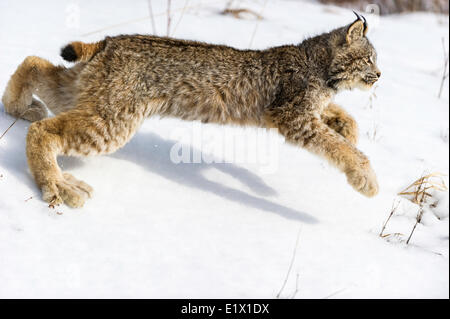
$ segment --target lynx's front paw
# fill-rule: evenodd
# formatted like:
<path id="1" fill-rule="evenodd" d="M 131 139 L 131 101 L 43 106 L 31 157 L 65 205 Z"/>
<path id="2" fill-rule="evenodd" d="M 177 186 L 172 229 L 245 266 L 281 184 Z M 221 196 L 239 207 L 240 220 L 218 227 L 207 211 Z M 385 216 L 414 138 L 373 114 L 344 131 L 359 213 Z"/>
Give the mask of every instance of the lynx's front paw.
<path id="1" fill-rule="evenodd" d="M 353 188 L 362 194 L 368 197 L 373 197 L 378 194 L 379 188 L 376 175 L 368 162 L 360 167 L 352 168 L 346 172 L 348 182 Z"/>
<path id="2" fill-rule="evenodd" d="M 51 185 L 44 186 L 42 189 L 43 196 L 43 200 L 54 206 L 64 203 L 69 206 L 74 208 L 78 208 L 83 206 L 87 198 L 91 198 L 93 190 L 91 186 L 82 181 L 75 179 L 72 175 L 68 173 L 63 173 L 63 179 L 58 181 Z"/>

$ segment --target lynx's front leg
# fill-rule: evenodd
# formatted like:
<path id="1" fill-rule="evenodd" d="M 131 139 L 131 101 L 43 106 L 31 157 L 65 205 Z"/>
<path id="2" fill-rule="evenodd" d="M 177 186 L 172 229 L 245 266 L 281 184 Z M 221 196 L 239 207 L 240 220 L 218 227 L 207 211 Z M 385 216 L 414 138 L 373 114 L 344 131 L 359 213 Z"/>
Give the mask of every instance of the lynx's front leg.
<path id="1" fill-rule="evenodd" d="M 312 152 L 325 158 L 334 165 L 346 174 L 349 184 L 356 190 L 366 196 L 370 197 L 375 196 L 378 192 L 378 185 L 376 176 L 370 165 L 368 158 L 361 152 L 357 149 L 346 139 L 328 126 L 317 116 L 312 112 L 304 111 L 305 108 L 301 108 L 295 105 L 288 105 L 288 106 L 275 109 L 271 112 L 271 116 L 273 123 L 285 137 L 287 141 L 305 148 Z"/>
<path id="2" fill-rule="evenodd" d="M 359 134 L 358 133 L 358 126 L 356 122 L 351 115 L 350 115 L 341 107 L 334 103 L 330 103 L 324 110 L 321 115 L 323 122 L 328 126 L 344 137 L 354 145 L 356 145 L 358 141 Z"/>

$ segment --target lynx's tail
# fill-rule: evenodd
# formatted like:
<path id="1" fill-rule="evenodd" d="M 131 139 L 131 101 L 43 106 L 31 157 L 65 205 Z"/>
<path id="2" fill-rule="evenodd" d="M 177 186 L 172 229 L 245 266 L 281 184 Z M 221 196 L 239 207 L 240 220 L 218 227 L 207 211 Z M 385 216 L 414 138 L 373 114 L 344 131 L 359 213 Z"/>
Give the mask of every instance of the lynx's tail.
<path id="1" fill-rule="evenodd" d="M 100 51 L 104 49 L 105 45 L 105 40 L 93 43 L 72 42 L 61 49 L 61 57 L 65 60 L 71 62 L 87 62 L 93 57 Z"/>

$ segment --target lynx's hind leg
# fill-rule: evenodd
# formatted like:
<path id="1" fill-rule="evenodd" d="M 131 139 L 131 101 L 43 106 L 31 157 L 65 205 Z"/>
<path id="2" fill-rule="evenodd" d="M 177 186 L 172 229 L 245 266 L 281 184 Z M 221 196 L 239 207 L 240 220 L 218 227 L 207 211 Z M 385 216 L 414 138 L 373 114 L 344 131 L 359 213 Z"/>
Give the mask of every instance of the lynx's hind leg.
<path id="1" fill-rule="evenodd" d="M 51 109 L 53 113 L 57 114 L 73 107 L 74 93 L 74 79 L 78 70 L 82 66 L 77 66 L 71 69 L 67 69 L 61 66 L 55 66 L 47 60 L 33 56 L 29 56 L 21 63 L 15 72 L 11 77 L 4 93 L 2 99 L 6 111 L 12 115 L 33 122 L 46 118 L 48 114 L 46 106 Z M 33 94 L 38 96 L 46 105 L 34 98 Z"/>
<path id="2" fill-rule="evenodd" d="M 144 117 L 131 113 L 125 114 L 124 109 L 114 105 L 109 110 L 116 109 L 121 110 L 120 116 L 114 116 L 110 118 L 97 114 L 96 105 L 84 104 L 76 108 L 60 114 L 52 118 L 48 118 L 31 124 L 27 137 L 26 153 L 30 170 L 38 186 L 42 192 L 43 199 L 51 204 L 56 205 L 64 203 L 72 207 L 82 207 L 88 197 L 92 195 L 93 189 L 86 183 L 78 180 L 68 173 L 62 173 L 56 161 L 57 156 L 61 154 L 83 156 L 111 153 L 124 145 L 133 135 L 142 121 Z"/>
<path id="3" fill-rule="evenodd" d="M 78 188 L 76 184 L 71 182 L 70 177 L 68 181 L 59 168 L 56 161 L 57 156 L 62 153 L 64 143 L 61 135 L 57 134 L 61 123 L 57 117 L 36 122 L 31 124 L 27 136 L 27 145 L 26 149 L 28 162 L 31 172 L 38 186 L 42 192 L 43 200 L 53 205 L 58 205 L 65 202 L 72 207 L 82 207 L 87 196 L 86 192 Z"/>
<path id="4" fill-rule="evenodd" d="M 322 120 L 332 129 L 344 137 L 355 146 L 357 144 L 359 135 L 358 130 L 358 126 L 356 122 L 353 117 L 346 112 L 343 108 L 334 103 L 330 103 L 328 107 L 323 111 L 322 116 Z"/>
<path id="5" fill-rule="evenodd" d="M 16 117 L 20 117 L 33 122 L 47 117 L 47 110 L 43 104 L 37 100 L 33 98 L 33 94 L 36 84 L 36 73 L 41 73 L 43 69 L 49 68 L 49 62 L 46 61 L 37 57 L 27 57 L 19 66 L 15 72 L 11 77 L 4 92 L 2 99 L 6 112 L 7 112 Z"/>

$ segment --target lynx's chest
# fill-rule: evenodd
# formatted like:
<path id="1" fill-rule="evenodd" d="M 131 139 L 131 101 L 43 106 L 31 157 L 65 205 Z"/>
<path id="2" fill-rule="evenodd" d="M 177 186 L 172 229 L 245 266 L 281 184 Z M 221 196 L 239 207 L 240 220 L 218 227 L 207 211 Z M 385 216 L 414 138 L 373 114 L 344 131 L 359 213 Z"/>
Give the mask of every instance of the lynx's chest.
<path id="1" fill-rule="evenodd" d="M 317 95 L 317 100 L 315 104 L 316 105 L 316 109 L 319 114 L 323 113 L 323 112 L 328 106 L 332 101 L 334 99 L 335 93 L 331 90 L 326 89 L 322 91 L 320 91 Z"/>

